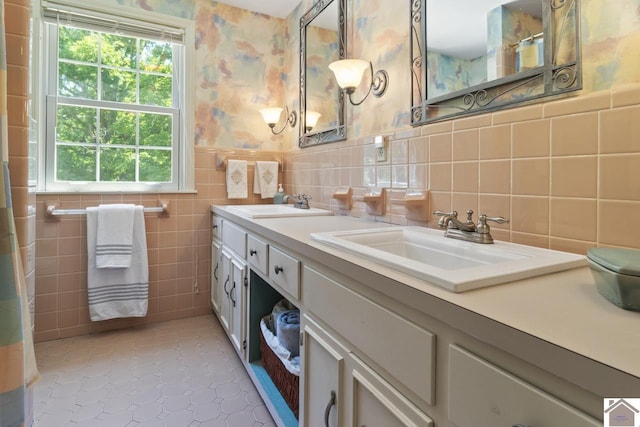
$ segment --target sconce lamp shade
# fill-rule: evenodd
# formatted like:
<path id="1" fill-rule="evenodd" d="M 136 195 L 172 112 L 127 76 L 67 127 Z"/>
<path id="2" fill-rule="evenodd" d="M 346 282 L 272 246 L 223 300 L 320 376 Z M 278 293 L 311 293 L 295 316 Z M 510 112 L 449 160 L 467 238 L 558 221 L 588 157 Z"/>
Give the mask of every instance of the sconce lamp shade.
<path id="1" fill-rule="evenodd" d="M 291 113 L 289 113 L 288 107 L 284 109 L 277 107 L 272 107 L 259 110 L 262 115 L 263 119 L 269 127 L 274 135 L 278 135 L 283 132 L 287 125 L 294 127 L 297 122 L 297 115 L 295 111 L 291 111 Z M 280 118 L 284 110 L 285 112 L 286 119 L 284 122 L 281 129 L 277 130 L 275 129 L 276 125 L 280 122 Z"/>
<path id="2" fill-rule="evenodd" d="M 318 120 L 321 116 L 321 114 L 315 111 L 307 110 L 305 114 L 306 121 L 305 126 L 306 131 L 311 131 L 317 124 Z"/>
<path id="3" fill-rule="evenodd" d="M 267 108 L 259 110 L 262 115 L 265 122 L 271 127 L 273 127 L 279 122 L 283 109 L 284 108 L 275 107 L 271 108 Z"/>
<path id="4" fill-rule="evenodd" d="M 329 67 L 334 73 L 339 86 L 343 89 L 347 90 L 348 93 L 352 93 L 360 84 L 365 70 L 370 67 L 370 63 L 366 61 L 358 59 L 346 59 L 333 62 L 329 64 Z"/>

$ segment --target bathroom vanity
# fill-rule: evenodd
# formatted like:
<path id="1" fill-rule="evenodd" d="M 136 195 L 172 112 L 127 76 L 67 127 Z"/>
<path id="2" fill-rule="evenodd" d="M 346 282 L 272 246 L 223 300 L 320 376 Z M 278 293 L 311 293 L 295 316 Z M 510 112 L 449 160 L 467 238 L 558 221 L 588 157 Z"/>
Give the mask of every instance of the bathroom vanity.
<path id="1" fill-rule="evenodd" d="M 598 295 L 587 266 L 461 293 L 456 293 L 367 259 L 312 239 L 309 234 L 391 227 L 390 225 L 341 216 L 281 218 L 250 218 L 224 206 L 212 206 L 212 305 L 278 426 L 427 426 L 470 427 L 519 426 L 602 426 L 604 397 L 640 397 L 640 313 L 622 311 Z M 265 307 L 282 296 L 301 310 L 299 420 L 294 417 L 260 366 L 255 324 Z"/>

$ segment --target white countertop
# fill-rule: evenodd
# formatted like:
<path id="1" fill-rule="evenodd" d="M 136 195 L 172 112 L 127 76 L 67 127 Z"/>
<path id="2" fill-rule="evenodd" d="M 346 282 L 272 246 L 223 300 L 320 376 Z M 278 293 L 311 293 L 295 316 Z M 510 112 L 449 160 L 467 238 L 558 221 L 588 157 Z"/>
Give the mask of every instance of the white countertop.
<path id="1" fill-rule="evenodd" d="M 558 371 L 575 369 L 575 382 L 583 382 L 589 388 L 620 374 L 627 390 L 637 391 L 636 395 L 640 396 L 640 313 L 621 309 L 599 296 L 588 266 L 567 271 L 461 293 L 452 292 L 311 239 L 309 234 L 318 232 L 339 231 L 392 226 L 387 224 L 343 216 L 255 219 L 238 218 L 222 206 L 214 206 L 212 211 L 301 254 L 324 264 L 345 275 L 365 283 L 375 283 L 376 289 L 426 314 L 448 316 L 447 323 L 471 325 L 485 321 L 508 328 L 497 329 L 503 335 L 499 337 L 483 337 L 482 331 L 464 331 L 480 338 L 510 347 L 509 351 L 518 356 L 528 358 L 534 363 L 538 360 L 554 359 L 556 353 L 566 359 L 567 366 L 559 365 Z M 534 347 L 547 354 L 542 355 L 520 354 L 517 347 L 521 341 L 539 343 Z M 580 379 L 581 374 L 593 378 Z M 606 391 L 616 392 L 610 388 L 603 386 Z M 445 309 L 452 304 L 456 309 Z"/>

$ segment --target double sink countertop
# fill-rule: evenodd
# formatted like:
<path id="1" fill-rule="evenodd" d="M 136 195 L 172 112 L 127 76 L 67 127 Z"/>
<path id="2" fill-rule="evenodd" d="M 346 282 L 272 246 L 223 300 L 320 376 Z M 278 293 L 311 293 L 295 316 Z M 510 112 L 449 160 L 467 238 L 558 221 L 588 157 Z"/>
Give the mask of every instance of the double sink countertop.
<path id="1" fill-rule="evenodd" d="M 270 240 L 282 248 L 366 285 L 406 306 L 435 318 L 480 340 L 486 342 L 601 396 L 640 397 L 640 312 L 626 311 L 615 306 L 599 295 L 588 266 L 461 293 L 455 293 L 355 255 L 311 239 L 310 233 L 343 231 L 389 227 L 394 225 L 344 216 L 324 216 L 252 219 L 236 214 L 225 206 L 217 205 L 210 208 L 212 212 Z"/>

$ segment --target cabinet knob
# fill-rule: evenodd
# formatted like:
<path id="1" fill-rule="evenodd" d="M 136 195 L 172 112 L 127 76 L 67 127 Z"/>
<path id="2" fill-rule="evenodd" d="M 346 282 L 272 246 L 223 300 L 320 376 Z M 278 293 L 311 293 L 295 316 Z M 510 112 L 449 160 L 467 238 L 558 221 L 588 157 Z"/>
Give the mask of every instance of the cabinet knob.
<path id="1" fill-rule="evenodd" d="M 283 272 L 284 271 L 282 267 L 278 265 L 275 265 L 274 268 L 274 272 L 277 276 L 280 272 Z"/>
<path id="2" fill-rule="evenodd" d="M 329 427 L 329 418 L 331 410 L 331 408 L 335 405 L 336 401 L 336 394 L 334 390 L 331 390 L 330 395 L 330 399 L 326 407 L 324 415 L 324 425 L 325 427 Z"/>
<path id="3" fill-rule="evenodd" d="M 251 249 L 249 250 L 250 256 L 256 255 L 254 254 L 257 254 L 257 251 L 253 249 Z"/>

